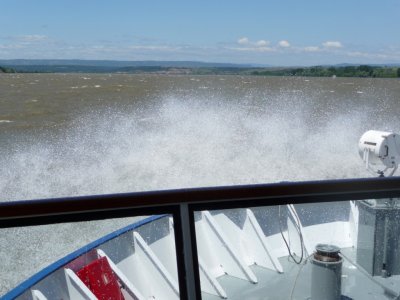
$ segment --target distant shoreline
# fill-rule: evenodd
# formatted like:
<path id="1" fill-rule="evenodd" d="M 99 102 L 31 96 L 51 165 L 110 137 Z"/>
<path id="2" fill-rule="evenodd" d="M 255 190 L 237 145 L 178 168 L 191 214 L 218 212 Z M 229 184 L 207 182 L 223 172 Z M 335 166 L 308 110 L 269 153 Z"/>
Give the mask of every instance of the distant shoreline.
<path id="1" fill-rule="evenodd" d="M 302 67 L 258 67 L 226 66 L 200 66 L 196 67 L 162 66 L 151 65 L 149 66 L 135 66 L 81 65 L 37 65 L 32 64 L 22 65 L 0 65 L 0 73 L 111 73 L 134 74 L 196 75 L 231 75 L 274 76 L 318 77 L 349 77 L 372 78 L 400 78 L 400 67 L 396 66 L 372 66 L 368 65 L 352 66 L 324 66 Z"/>

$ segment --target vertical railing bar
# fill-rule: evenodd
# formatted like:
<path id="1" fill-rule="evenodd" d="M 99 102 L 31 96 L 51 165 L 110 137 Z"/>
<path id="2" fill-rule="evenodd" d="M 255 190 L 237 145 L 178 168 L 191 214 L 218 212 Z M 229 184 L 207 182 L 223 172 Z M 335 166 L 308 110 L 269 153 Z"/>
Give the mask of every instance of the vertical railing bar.
<path id="1" fill-rule="evenodd" d="M 182 227 L 181 214 L 179 206 L 177 205 L 172 213 L 174 230 L 175 248 L 176 254 L 175 252 L 176 257 L 178 277 L 178 281 L 179 289 L 180 299 L 187 299 L 188 290 L 185 279 L 186 275 L 185 265 L 184 261 L 183 252 L 183 238 Z"/>
<path id="2" fill-rule="evenodd" d="M 191 240 L 192 256 L 192 262 L 194 270 L 193 274 L 194 278 L 195 290 L 197 299 L 201 300 L 201 285 L 200 276 L 199 259 L 198 255 L 197 246 L 195 218 L 195 212 L 194 208 L 191 204 L 187 204 L 188 206 L 188 214 L 189 220 L 190 236 Z"/>
<path id="3" fill-rule="evenodd" d="M 187 204 L 181 204 L 176 206 L 177 208 L 173 214 L 177 263 L 179 287 L 180 293 L 180 299 L 189 300 L 201 300 L 200 282 L 198 272 L 197 256 L 197 250 L 193 244 L 195 237 L 193 229 L 195 228 L 193 213 L 190 212 Z"/>

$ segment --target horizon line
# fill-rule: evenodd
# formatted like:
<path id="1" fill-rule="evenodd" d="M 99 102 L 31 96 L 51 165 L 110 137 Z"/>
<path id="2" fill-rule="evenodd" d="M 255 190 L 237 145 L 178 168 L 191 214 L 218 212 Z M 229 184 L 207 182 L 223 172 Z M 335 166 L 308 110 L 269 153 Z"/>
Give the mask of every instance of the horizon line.
<path id="1" fill-rule="evenodd" d="M 330 63 L 316 64 L 312 64 L 284 65 L 280 65 L 257 63 L 253 63 L 219 62 L 212 61 L 190 60 L 150 60 L 135 60 L 113 59 L 91 59 L 75 58 L 71 59 L 67 58 L 16 58 L 4 59 L 0 58 L 0 62 L 21 61 L 65 61 L 100 62 L 107 62 L 130 63 L 144 63 L 148 62 L 155 63 L 193 63 L 206 64 L 225 65 L 240 66 L 244 68 L 247 67 L 257 68 L 280 67 L 290 68 L 291 67 L 306 67 L 329 66 L 360 66 L 364 65 L 373 66 L 400 66 L 400 62 L 384 63 L 349 63 L 345 62 L 341 63 Z"/>

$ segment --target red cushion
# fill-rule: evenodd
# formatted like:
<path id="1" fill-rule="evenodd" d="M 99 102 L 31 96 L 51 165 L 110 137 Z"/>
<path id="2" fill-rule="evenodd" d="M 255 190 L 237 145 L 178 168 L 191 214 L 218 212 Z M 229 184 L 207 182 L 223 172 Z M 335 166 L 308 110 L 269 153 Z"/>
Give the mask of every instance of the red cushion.
<path id="1" fill-rule="evenodd" d="M 117 278 L 110 266 L 106 257 L 102 257 L 98 259 L 93 261 L 89 264 L 85 266 L 77 272 L 78 276 L 98 299 L 105 300 L 113 299 L 120 300 L 125 300 L 121 292 L 120 287 L 118 283 Z"/>

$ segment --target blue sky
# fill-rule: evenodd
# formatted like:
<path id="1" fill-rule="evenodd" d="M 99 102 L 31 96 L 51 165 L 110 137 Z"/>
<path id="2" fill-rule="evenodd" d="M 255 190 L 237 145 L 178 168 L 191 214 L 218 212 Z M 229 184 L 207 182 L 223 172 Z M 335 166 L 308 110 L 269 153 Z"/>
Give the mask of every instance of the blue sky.
<path id="1" fill-rule="evenodd" d="M 124 0 L 103 1 L 85 0 L 0 0 L 0 59 L 26 58 L 31 59 L 99 59 L 122 60 L 186 60 L 277 65 L 307 65 L 349 63 L 400 63 L 400 0 L 328 0 L 276 0 L 232 1 L 219 0 L 186 1 Z"/>

